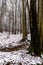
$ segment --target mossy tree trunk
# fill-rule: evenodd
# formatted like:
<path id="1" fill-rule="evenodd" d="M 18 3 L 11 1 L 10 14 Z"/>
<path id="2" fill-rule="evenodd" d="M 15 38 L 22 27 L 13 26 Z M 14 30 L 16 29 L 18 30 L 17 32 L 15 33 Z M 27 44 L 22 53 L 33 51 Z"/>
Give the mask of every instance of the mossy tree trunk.
<path id="1" fill-rule="evenodd" d="M 37 17 L 36 8 L 36 0 L 30 0 L 30 26 L 31 38 L 31 43 L 30 48 L 30 52 L 34 52 L 35 55 L 40 55 L 40 47 L 39 40 L 38 27 Z"/>
<path id="2" fill-rule="evenodd" d="M 38 0 L 39 4 L 38 6 L 39 10 L 38 9 L 39 16 L 38 14 L 39 19 L 38 26 L 40 34 L 40 46 L 42 51 L 43 49 L 43 0 Z"/>
<path id="3" fill-rule="evenodd" d="M 23 40 L 25 40 L 27 35 L 26 23 L 26 9 L 24 7 L 24 0 L 22 0 L 22 28 Z"/>

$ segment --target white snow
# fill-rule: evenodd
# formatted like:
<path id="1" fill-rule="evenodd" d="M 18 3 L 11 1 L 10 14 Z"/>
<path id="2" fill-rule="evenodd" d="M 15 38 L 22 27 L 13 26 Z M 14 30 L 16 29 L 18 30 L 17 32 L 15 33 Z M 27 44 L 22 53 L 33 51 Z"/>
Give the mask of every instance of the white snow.
<path id="1" fill-rule="evenodd" d="M 21 62 L 23 64 L 21 65 L 25 65 L 26 63 L 26 65 L 31 64 L 29 65 L 33 64 L 37 64 L 37 63 L 41 64 L 42 63 L 42 59 L 39 57 L 35 57 L 28 54 L 26 54 L 26 50 L 20 50 L 18 51 L 6 52 L 0 52 L 0 64 L 3 63 L 7 62 L 5 63 L 10 62 L 16 63 Z"/>
<path id="2" fill-rule="evenodd" d="M 11 34 L 10 35 L 6 32 L 7 33 L 4 32 L 2 33 L 0 33 L 0 47 L 4 47 L 2 48 L 6 47 L 10 46 L 8 47 L 13 46 L 19 45 L 16 43 L 22 39 L 22 35 L 16 34 L 17 35 Z"/>
<path id="3" fill-rule="evenodd" d="M 11 47 L 17 46 L 19 41 L 22 40 L 22 34 L 18 34 L 14 35 L 15 34 L 10 34 L 7 32 L 2 32 L 4 33 L 0 33 L 0 48 L 10 47 L 13 46 Z M 27 38 L 30 40 L 31 38 L 30 37 L 30 33 Z M 20 44 L 19 43 L 19 45 L 20 45 Z"/>
<path id="4" fill-rule="evenodd" d="M 43 59 L 42 59 L 39 57 L 31 56 L 30 54 L 26 54 L 27 50 L 25 49 L 26 50 L 22 49 L 24 50 L 13 51 L 9 52 L 1 52 L 0 50 L 0 65 L 4 65 L 3 64 L 5 65 L 9 62 L 13 65 L 14 62 L 14 65 L 18 65 L 18 63 L 22 63 L 22 65 L 29 65 L 33 64 L 36 65 L 37 63 L 41 64 L 43 61 Z M 8 32 L 2 32 L 4 33 L 0 33 L 0 48 L 1 48 L 15 46 L 19 45 L 18 42 L 19 41 L 22 39 L 22 34 L 15 34 L 17 35 L 11 34 L 10 33 L 10 36 Z M 30 41 L 30 35 L 29 33 L 28 38 Z M 43 57 L 43 55 L 41 56 Z M 9 46 L 9 45 L 10 45 L 11 46 Z"/>

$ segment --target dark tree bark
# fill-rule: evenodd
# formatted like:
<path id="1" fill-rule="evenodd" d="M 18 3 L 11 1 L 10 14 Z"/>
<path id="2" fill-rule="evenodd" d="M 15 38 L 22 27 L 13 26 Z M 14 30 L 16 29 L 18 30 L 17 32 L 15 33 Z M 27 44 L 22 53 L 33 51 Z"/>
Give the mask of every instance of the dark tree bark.
<path id="1" fill-rule="evenodd" d="M 30 26 L 31 38 L 31 43 L 30 47 L 31 51 L 33 51 L 35 55 L 40 55 L 40 46 L 39 39 L 38 26 L 37 16 L 36 9 L 36 0 L 30 0 Z"/>

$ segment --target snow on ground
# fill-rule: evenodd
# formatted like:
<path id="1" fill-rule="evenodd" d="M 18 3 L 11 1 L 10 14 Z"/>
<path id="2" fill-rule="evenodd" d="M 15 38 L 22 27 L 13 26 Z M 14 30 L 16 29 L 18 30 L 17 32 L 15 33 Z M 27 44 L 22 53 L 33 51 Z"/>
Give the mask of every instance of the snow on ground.
<path id="1" fill-rule="evenodd" d="M 15 34 L 10 34 L 7 32 L 2 32 L 4 33 L 0 33 L 0 48 L 11 47 L 12 46 L 13 47 L 18 45 L 18 43 L 22 38 L 22 34 L 18 34 L 14 35 Z M 29 33 L 28 38 L 30 41 L 30 35 Z M 19 43 L 19 45 L 20 45 L 20 44 Z"/>
<path id="2" fill-rule="evenodd" d="M 4 32 L 2 33 L 0 33 L 0 48 L 3 47 L 8 47 L 9 45 L 12 46 L 16 46 L 18 41 L 20 41 L 22 38 L 22 36 L 18 34 L 14 35 L 15 34 L 10 34 L 10 35 L 6 32 L 7 33 Z"/>
<path id="3" fill-rule="evenodd" d="M 7 52 L 0 52 L 0 65 L 6 64 L 5 65 L 9 62 L 15 65 L 15 63 L 18 65 L 18 63 L 22 63 L 22 65 L 29 65 L 33 64 L 36 65 L 37 63 L 41 64 L 43 62 L 41 58 L 39 57 L 35 57 L 28 54 L 26 54 L 26 50 L 21 50 L 17 51 Z"/>
<path id="4" fill-rule="evenodd" d="M 30 54 L 26 54 L 27 50 L 25 49 L 26 50 L 22 49 L 24 50 L 13 51 L 9 52 L 1 52 L 0 50 L 0 65 L 4 65 L 2 64 L 6 65 L 9 61 L 12 65 L 20 65 L 17 63 L 22 63 L 22 65 L 29 65 L 34 64 L 32 65 L 37 65 L 38 62 L 39 64 L 43 63 L 43 59 L 42 59 L 39 57 L 31 56 Z M 9 33 L 5 32 L 1 33 L 0 34 L 0 48 L 7 47 L 10 45 L 11 46 L 17 46 L 18 44 L 18 40 L 19 42 L 22 38 L 22 33 L 21 35 L 19 34 L 15 34 L 17 35 L 11 34 L 9 36 Z M 30 35 L 29 33 L 28 38 L 30 41 Z M 43 55 L 42 54 L 42 56 L 43 56 Z"/>

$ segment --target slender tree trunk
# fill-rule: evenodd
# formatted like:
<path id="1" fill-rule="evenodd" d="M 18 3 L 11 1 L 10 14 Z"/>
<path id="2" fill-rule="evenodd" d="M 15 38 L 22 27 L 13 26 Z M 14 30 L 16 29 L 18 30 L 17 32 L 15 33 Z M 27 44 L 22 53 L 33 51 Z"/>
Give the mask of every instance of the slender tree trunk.
<path id="1" fill-rule="evenodd" d="M 4 13 L 3 10 L 3 3 L 4 5 L 3 0 L 2 1 L 2 5 L 1 10 L 0 21 L 0 32 L 2 32 L 2 18 Z"/>
<path id="2" fill-rule="evenodd" d="M 42 0 L 38 0 L 39 4 L 38 3 L 39 12 L 38 10 L 39 13 L 38 18 L 39 16 L 38 28 L 39 28 L 40 38 L 40 46 L 42 51 L 43 49 L 43 1 Z"/>
<path id="3" fill-rule="evenodd" d="M 17 20 L 16 16 L 17 10 L 17 0 L 16 0 L 15 5 L 15 21 L 14 30 L 14 34 L 16 34 L 16 28 Z"/>
<path id="4" fill-rule="evenodd" d="M 2 32 L 2 14 L 1 12 L 0 19 L 0 32 Z"/>
<path id="5" fill-rule="evenodd" d="M 10 33 L 10 12 L 9 14 L 9 35 Z"/>
<path id="6" fill-rule="evenodd" d="M 25 10 L 24 7 L 24 0 L 22 0 L 22 30 L 23 36 L 23 40 L 25 40 L 27 35 L 27 32 L 26 29 L 27 31 L 26 26 L 26 11 L 23 10 Z"/>
<path id="7" fill-rule="evenodd" d="M 12 2 L 12 34 L 14 34 L 14 7 Z"/>
<path id="8" fill-rule="evenodd" d="M 30 12 L 28 0 L 27 0 L 26 4 L 28 11 L 28 21 L 29 19 L 28 24 L 28 29 L 30 25 L 29 26 L 30 20 Z M 30 33 L 30 30 L 29 31 Z"/>

